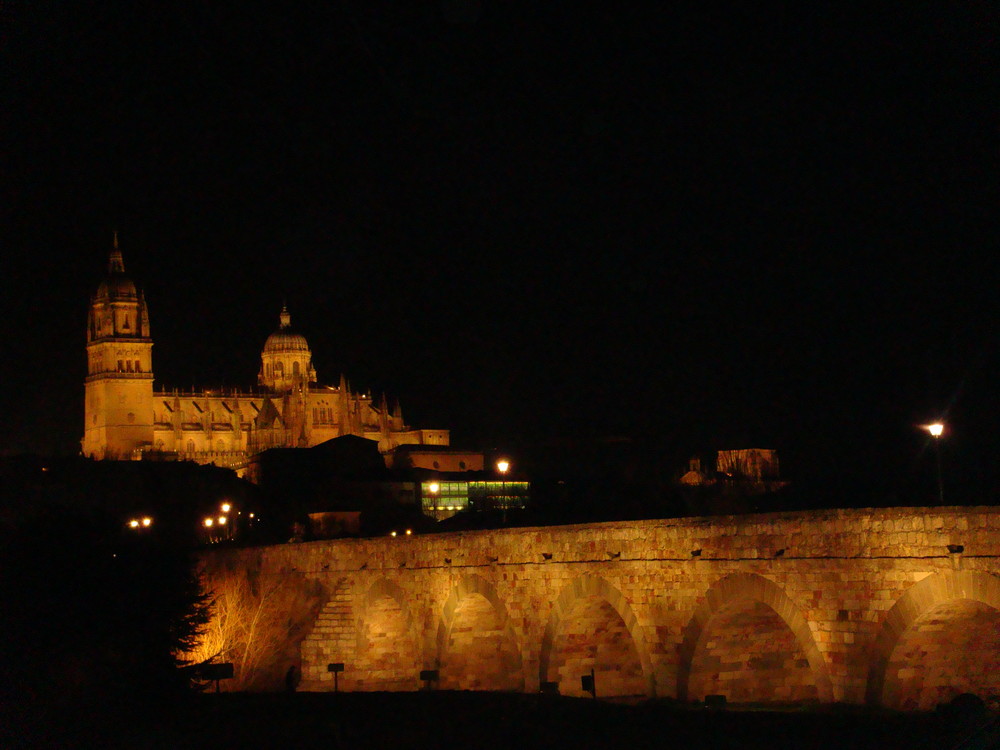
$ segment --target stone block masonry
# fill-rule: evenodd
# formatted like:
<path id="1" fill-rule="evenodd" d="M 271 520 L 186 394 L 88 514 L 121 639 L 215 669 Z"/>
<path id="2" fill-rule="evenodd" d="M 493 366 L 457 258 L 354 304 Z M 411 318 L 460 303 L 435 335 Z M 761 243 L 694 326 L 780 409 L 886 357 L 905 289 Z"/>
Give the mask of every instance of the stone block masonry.
<path id="1" fill-rule="evenodd" d="M 327 663 L 344 662 L 341 690 L 416 690 L 421 670 L 438 670 L 440 689 L 537 691 L 555 685 L 562 694 L 582 695 L 580 677 L 594 670 L 598 697 L 661 697 L 700 701 L 709 694 L 725 694 L 730 702 L 779 703 L 828 702 L 867 703 L 905 709 L 925 709 L 965 691 L 987 699 L 1000 694 L 1000 507 L 941 507 L 838 510 L 642 521 L 385 538 L 340 540 L 204 553 L 201 561 L 214 580 L 245 577 L 309 588 L 316 596 L 293 598 L 302 604 L 285 619 L 289 641 L 281 654 L 299 653 L 303 690 L 334 689 Z M 288 665 L 275 658 L 268 663 L 274 674 L 256 683 L 278 685 Z"/>

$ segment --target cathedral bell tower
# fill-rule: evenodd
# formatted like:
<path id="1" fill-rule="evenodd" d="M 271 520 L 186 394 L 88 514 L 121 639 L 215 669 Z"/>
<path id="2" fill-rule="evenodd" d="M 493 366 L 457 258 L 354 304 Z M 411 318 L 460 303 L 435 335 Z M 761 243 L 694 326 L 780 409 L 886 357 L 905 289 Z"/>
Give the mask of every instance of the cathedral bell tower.
<path id="1" fill-rule="evenodd" d="M 153 435 L 153 376 L 151 358 L 152 343 L 146 304 L 142 294 L 126 275 L 116 233 L 108 264 L 108 273 L 91 299 L 87 325 L 87 346 L 88 373 L 85 382 L 85 426 L 81 449 L 84 455 L 92 458 L 121 460 L 139 457 L 139 452 L 152 446 Z"/>

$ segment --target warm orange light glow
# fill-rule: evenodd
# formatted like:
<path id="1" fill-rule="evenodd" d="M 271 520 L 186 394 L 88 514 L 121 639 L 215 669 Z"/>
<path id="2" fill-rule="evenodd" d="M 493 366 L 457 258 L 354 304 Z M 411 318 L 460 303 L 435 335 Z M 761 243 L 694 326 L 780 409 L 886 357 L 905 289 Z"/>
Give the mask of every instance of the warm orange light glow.
<path id="1" fill-rule="evenodd" d="M 252 512 L 248 514 L 250 518 L 254 518 L 255 516 L 256 515 Z"/>
<path id="2" fill-rule="evenodd" d="M 135 519 L 133 519 L 129 521 L 129 526 L 132 528 L 137 528 L 139 525 L 139 521 Z"/>
<path id="3" fill-rule="evenodd" d="M 151 526 L 152 522 L 152 518 L 148 517 L 144 517 L 141 522 L 143 527 L 147 527 Z"/>
<path id="4" fill-rule="evenodd" d="M 215 521 L 211 518 L 205 518 L 204 521 L 204 525 L 205 527 L 209 527 L 213 526 L 214 522 Z"/>
<path id="5" fill-rule="evenodd" d="M 397 532 L 394 530 L 390 532 L 390 536 L 392 537 L 396 537 L 397 536 Z"/>
<path id="6" fill-rule="evenodd" d="M 412 530 L 410 529 L 406 529 L 406 535 L 412 535 Z"/>
<path id="7" fill-rule="evenodd" d="M 231 507 L 230 503 L 226 502 L 221 505 L 221 509 L 224 513 L 228 513 L 231 509 Z"/>
<path id="8" fill-rule="evenodd" d="M 433 494 L 437 494 L 440 490 L 440 486 L 437 482 L 433 482 L 428 485 L 429 492 Z"/>
<path id="9" fill-rule="evenodd" d="M 225 525 L 227 521 L 226 517 L 221 515 L 218 519 L 218 524 L 221 525 Z"/>
<path id="10" fill-rule="evenodd" d="M 924 430 L 925 429 L 929 432 L 932 437 L 938 438 L 942 436 L 944 429 L 944 425 L 941 423 L 934 423 L 925 426 Z"/>
<path id="11" fill-rule="evenodd" d="M 506 474 L 510 467 L 510 462 L 505 459 L 501 459 L 497 461 L 496 466 L 497 470 L 502 474 Z"/>

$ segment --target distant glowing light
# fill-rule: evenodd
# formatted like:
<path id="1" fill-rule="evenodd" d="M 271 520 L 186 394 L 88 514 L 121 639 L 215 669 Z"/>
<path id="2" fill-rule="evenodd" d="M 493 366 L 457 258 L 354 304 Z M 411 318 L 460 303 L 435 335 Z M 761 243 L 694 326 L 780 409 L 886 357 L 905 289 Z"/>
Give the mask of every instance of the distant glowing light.
<path id="1" fill-rule="evenodd" d="M 412 529 L 406 529 L 406 535 L 412 535 Z"/>
<path id="2" fill-rule="evenodd" d="M 933 437 L 937 438 L 941 437 L 944 431 L 944 424 L 940 423 L 934 423 L 925 426 L 925 428 L 929 433 Z"/>
<path id="3" fill-rule="evenodd" d="M 394 530 L 390 532 L 390 536 L 392 537 L 396 537 L 397 536 L 397 532 Z"/>
<path id="4" fill-rule="evenodd" d="M 204 521 L 204 526 L 207 527 L 212 527 L 215 521 L 211 518 L 205 518 Z"/>
<path id="5" fill-rule="evenodd" d="M 502 474 L 506 474 L 510 467 L 510 462 L 505 459 L 500 459 L 496 464 L 497 470 Z"/>
<path id="6" fill-rule="evenodd" d="M 221 505 L 221 509 L 224 513 L 228 513 L 231 509 L 231 507 L 230 503 L 226 502 Z"/>
<path id="7" fill-rule="evenodd" d="M 440 486 L 437 482 L 433 482 L 428 485 L 429 492 L 433 494 L 437 494 L 440 490 Z"/>
<path id="8" fill-rule="evenodd" d="M 218 524 L 221 525 L 225 525 L 227 520 L 225 516 L 220 516 L 218 519 Z"/>
<path id="9" fill-rule="evenodd" d="M 152 522 L 152 518 L 148 517 L 144 517 L 141 521 L 143 527 L 147 527 L 151 526 Z"/>
<path id="10" fill-rule="evenodd" d="M 250 518 L 254 518 L 255 516 L 256 515 L 252 512 L 248 514 Z"/>
<path id="11" fill-rule="evenodd" d="M 133 519 L 129 521 L 129 526 L 132 528 L 138 528 L 140 524 L 140 523 L 137 519 Z"/>

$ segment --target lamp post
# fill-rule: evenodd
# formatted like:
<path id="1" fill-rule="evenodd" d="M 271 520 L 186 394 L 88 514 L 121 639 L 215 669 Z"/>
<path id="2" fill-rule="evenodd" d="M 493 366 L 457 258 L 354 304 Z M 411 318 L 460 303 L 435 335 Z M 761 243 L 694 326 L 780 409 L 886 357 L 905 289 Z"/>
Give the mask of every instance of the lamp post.
<path id="1" fill-rule="evenodd" d="M 440 490 L 440 486 L 438 482 L 434 481 L 428 485 L 428 490 L 431 496 L 431 501 L 433 504 L 430 509 L 432 509 L 435 520 L 440 520 L 439 511 L 440 506 L 438 497 Z"/>
<path id="2" fill-rule="evenodd" d="M 506 526 L 507 522 L 507 502 L 505 478 L 510 468 L 510 462 L 506 459 L 502 458 L 496 462 L 496 467 L 501 476 L 501 496 L 502 518 L 502 525 Z"/>
<path id="3" fill-rule="evenodd" d="M 925 428 L 934 440 L 936 459 L 937 477 L 939 500 L 940 505 L 944 505 L 943 496 L 943 485 L 942 466 L 940 444 L 940 438 L 942 437 L 945 427 L 943 423 L 937 422 L 925 426 Z"/>

